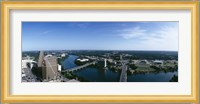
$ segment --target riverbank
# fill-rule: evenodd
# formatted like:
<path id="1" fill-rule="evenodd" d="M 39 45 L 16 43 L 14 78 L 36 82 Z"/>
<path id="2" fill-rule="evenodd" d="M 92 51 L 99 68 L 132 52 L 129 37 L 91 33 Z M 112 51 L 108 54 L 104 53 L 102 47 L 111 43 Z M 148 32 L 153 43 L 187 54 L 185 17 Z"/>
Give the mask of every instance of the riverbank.
<path id="1" fill-rule="evenodd" d="M 63 73 L 63 74 L 66 78 L 79 80 L 81 82 L 119 82 L 120 72 L 121 74 L 121 70 L 120 66 L 117 70 L 113 68 L 113 70 L 108 64 L 107 68 L 99 67 L 96 66 L 98 65 L 92 65 L 83 69 L 76 71 L 68 73 Z M 175 75 L 179 75 L 177 74 L 178 72 L 176 71 L 172 72 L 156 71 L 156 70 L 152 68 L 154 70 L 133 70 L 134 72 L 133 74 L 129 74 L 127 71 L 128 76 L 127 79 L 128 82 L 169 82 L 172 78 Z M 65 67 L 67 69 L 79 66 L 77 64 L 76 66 L 75 60 L 80 56 L 73 55 L 69 55 L 69 57 L 64 60 L 63 63 L 63 64 Z M 174 81 L 176 81 L 175 79 Z"/>

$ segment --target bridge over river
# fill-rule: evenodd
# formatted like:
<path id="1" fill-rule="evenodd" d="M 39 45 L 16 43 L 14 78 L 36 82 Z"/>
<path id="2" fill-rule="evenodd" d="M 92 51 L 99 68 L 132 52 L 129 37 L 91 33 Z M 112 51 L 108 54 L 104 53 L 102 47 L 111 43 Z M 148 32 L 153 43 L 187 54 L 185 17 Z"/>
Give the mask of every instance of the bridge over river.
<path id="1" fill-rule="evenodd" d="M 89 63 L 79 66 L 72 68 L 64 70 L 61 71 L 63 72 L 71 72 L 79 70 L 89 66 L 96 63 L 96 61 Z"/>
<path id="2" fill-rule="evenodd" d="M 119 82 L 127 82 L 127 65 L 125 65 L 129 62 L 126 60 L 122 60 L 122 69 L 120 77 Z M 61 71 L 63 72 L 71 72 L 75 71 L 80 70 L 89 66 L 93 64 L 96 64 L 96 61 L 92 61 L 94 62 L 88 63 L 83 65 L 68 69 L 64 70 Z"/>
<path id="3" fill-rule="evenodd" d="M 122 69 L 119 82 L 127 82 L 127 65 L 125 65 L 129 62 L 127 60 L 123 60 L 122 63 Z"/>

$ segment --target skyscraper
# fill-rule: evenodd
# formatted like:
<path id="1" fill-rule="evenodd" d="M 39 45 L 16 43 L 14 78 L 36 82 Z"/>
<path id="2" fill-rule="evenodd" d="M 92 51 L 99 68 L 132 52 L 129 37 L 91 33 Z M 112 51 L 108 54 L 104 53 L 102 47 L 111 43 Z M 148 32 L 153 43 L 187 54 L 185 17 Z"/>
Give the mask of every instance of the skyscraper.
<path id="1" fill-rule="evenodd" d="M 44 58 L 44 52 L 42 51 L 40 51 L 39 56 L 38 63 L 38 67 L 42 67 Z"/>
<path id="2" fill-rule="evenodd" d="M 48 55 L 44 56 L 44 52 L 42 51 L 40 51 L 38 62 L 38 66 L 40 70 L 41 68 L 42 74 L 42 78 L 43 80 L 47 80 L 48 81 L 53 79 L 57 76 L 58 72 L 58 65 L 57 58 L 56 56 Z"/>
<path id="3" fill-rule="evenodd" d="M 44 65 L 42 69 L 43 70 L 42 73 L 43 79 L 49 80 L 53 80 L 58 74 L 58 66 L 57 57 L 56 56 L 48 55 L 44 57 Z"/>

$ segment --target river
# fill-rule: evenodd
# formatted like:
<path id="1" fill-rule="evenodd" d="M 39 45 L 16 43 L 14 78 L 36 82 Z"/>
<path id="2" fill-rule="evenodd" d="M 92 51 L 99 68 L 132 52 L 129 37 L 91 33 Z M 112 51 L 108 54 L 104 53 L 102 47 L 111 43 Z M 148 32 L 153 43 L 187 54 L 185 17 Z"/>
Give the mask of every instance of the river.
<path id="1" fill-rule="evenodd" d="M 114 72 L 109 69 L 99 69 L 88 67 L 81 70 L 73 72 L 76 75 L 83 78 L 88 81 L 93 82 L 119 82 L 120 74 L 119 72 Z M 129 82 L 168 82 L 173 76 L 178 74 L 178 72 L 171 72 L 163 73 L 165 72 L 162 72 L 158 73 L 152 73 L 140 74 L 136 74 L 128 75 L 127 80 Z M 74 62 L 78 56 L 73 55 L 69 55 L 69 57 L 65 59 L 62 63 L 62 67 L 63 65 L 64 69 L 67 69 L 72 68 L 77 66 Z"/>

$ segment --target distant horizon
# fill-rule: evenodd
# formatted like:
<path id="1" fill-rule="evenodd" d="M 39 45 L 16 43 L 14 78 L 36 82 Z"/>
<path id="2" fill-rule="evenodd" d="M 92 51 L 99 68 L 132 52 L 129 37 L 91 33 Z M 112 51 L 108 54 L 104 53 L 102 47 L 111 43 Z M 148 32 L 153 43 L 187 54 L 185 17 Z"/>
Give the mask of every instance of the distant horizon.
<path id="1" fill-rule="evenodd" d="M 145 50 L 158 51 L 178 51 L 178 22 L 174 21 L 174 22 L 156 22 L 22 22 L 22 51 L 41 50 L 142 50 L 147 51 Z"/>
<path id="2" fill-rule="evenodd" d="M 165 52 L 177 52 L 179 51 L 167 50 L 96 50 L 98 49 L 94 50 L 89 50 L 85 49 L 81 50 L 76 50 L 70 49 L 72 50 L 66 49 L 55 50 L 51 49 L 53 50 L 22 50 L 22 52 L 29 51 L 152 51 Z"/>

